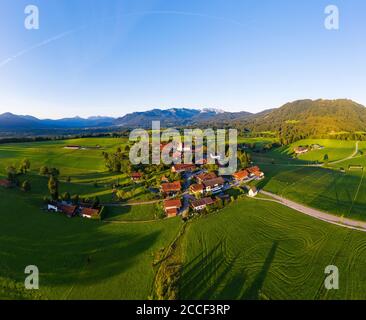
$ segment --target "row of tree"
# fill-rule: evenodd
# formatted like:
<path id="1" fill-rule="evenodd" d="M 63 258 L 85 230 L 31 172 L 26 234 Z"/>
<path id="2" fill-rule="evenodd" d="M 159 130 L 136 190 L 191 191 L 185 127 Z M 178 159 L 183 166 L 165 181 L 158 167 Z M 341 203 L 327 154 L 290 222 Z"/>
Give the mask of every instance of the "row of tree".
<path id="1" fill-rule="evenodd" d="M 31 183 L 27 180 L 23 181 L 22 184 L 19 180 L 19 175 L 24 175 L 30 170 L 31 164 L 29 159 L 25 158 L 20 164 L 18 168 L 14 165 L 11 165 L 6 168 L 7 176 L 8 181 L 12 183 L 14 185 L 20 187 L 23 191 L 27 192 L 31 190 Z"/>

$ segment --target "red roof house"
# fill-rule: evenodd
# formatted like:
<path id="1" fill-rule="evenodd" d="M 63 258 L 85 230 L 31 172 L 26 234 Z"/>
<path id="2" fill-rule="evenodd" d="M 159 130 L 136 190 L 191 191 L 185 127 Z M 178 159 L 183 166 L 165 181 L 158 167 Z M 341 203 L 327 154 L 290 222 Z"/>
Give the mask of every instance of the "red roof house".
<path id="1" fill-rule="evenodd" d="M 190 171 L 194 171 L 196 168 L 197 167 L 193 164 L 176 164 L 172 166 L 172 172 L 176 173 L 180 173 Z"/>
<path id="2" fill-rule="evenodd" d="M 77 206 L 68 205 L 62 204 L 61 204 L 57 206 L 59 212 L 61 212 L 65 214 L 70 218 L 75 216 L 76 214 L 76 212 Z"/>
<path id="3" fill-rule="evenodd" d="M 81 216 L 85 218 L 91 218 L 99 215 L 99 211 L 98 209 L 88 208 L 82 208 L 81 212 Z"/>
<path id="4" fill-rule="evenodd" d="M 207 173 L 202 173 L 196 176 L 196 179 L 198 183 L 203 183 L 205 181 L 217 178 L 217 176 L 214 172 L 211 172 Z"/>
<path id="5" fill-rule="evenodd" d="M 191 203 L 191 207 L 196 211 L 200 211 L 206 208 L 207 206 L 215 203 L 215 199 L 214 201 L 211 197 L 206 197 L 208 198 L 204 198 L 192 201 Z"/>
<path id="6" fill-rule="evenodd" d="M 134 172 L 131 174 L 131 178 L 133 181 L 137 181 L 141 179 L 142 178 L 142 174 L 138 172 Z"/>
<path id="7" fill-rule="evenodd" d="M 2 187 L 9 188 L 13 185 L 9 180 L 5 179 L 1 180 L 0 181 L 0 186 Z"/>
<path id="8" fill-rule="evenodd" d="M 181 185 L 180 181 L 174 181 L 176 182 L 168 183 L 163 183 L 161 186 L 161 191 L 166 194 L 172 193 L 176 193 L 180 191 L 181 191 Z"/>
<path id="9" fill-rule="evenodd" d="M 204 188 L 203 184 L 194 184 L 190 186 L 190 191 L 193 193 L 203 193 L 204 189 Z"/>
<path id="10" fill-rule="evenodd" d="M 164 209 L 168 217 L 172 217 L 177 216 L 178 212 L 178 211 L 182 206 L 181 200 L 177 199 L 174 199 L 170 200 L 165 200 L 164 203 Z"/>
<path id="11" fill-rule="evenodd" d="M 234 179 L 238 181 L 242 181 L 248 178 L 249 178 L 250 173 L 246 170 L 242 170 L 233 174 Z"/>

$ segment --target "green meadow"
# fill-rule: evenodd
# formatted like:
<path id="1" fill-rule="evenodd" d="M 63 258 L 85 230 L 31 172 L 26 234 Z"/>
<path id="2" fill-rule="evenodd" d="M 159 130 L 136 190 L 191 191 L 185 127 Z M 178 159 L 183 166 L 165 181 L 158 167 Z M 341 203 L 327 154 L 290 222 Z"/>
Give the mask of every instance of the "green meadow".
<path id="1" fill-rule="evenodd" d="M 110 207 L 106 208 L 107 212 L 107 216 L 106 221 L 143 221 L 156 220 L 158 219 L 157 214 L 158 212 L 155 204 L 146 204 L 142 205 L 139 205 L 119 207 Z"/>
<path id="2" fill-rule="evenodd" d="M 139 224 L 135 223 L 123 224 L 92 221 L 80 218 L 70 219 L 62 215 L 42 211 L 41 206 L 29 201 L 27 197 L 19 196 L 18 191 L 0 189 L 0 202 L 2 208 L 0 218 L 0 297 L 18 299 L 147 299 L 151 290 L 155 271 L 153 265 L 154 255 L 172 241 L 180 229 L 181 223 L 180 219 L 175 219 Z M 37 265 L 40 272 L 40 291 L 25 291 L 23 285 L 25 277 L 24 268 L 28 265 Z"/>
<path id="3" fill-rule="evenodd" d="M 356 141 L 342 141 L 318 139 L 302 140 L 288 147 L 284 147 L 276 149 L 264 154 L 253 155 L 255 161 L 260 164 L 266 175 L 266 179 L 258 184 L 266 190 L 280 195 L 284 197 L 333 214 L 358 220 L 366 220 L 366 180 L 364 174 L 365 170 L 349 170 L 349 165 L 360 165 L 366 168 L 366 158 L 364 151 L 366 146 L 365 142 L 359 142 L 359 152 L 351 159 L 342 161 L 342 159 L 346 159 L 354 154 L 356 145 Z M 312 151 L 295 159 L 290 159 L 290 154 L 295 146 L 317 144 L 324 146 L 324 149 Z M 316 162 L 323 163 L 324 154 L 328 154 L 330 160 L 329 164 L 322 167 L 310 165 Z M 333 160 L 337 163 L 332 164 Z"/>
<path id="4" fill-rule="evenodd" d="M 244 199 L 232 204 L 224 209 L 218 214 L 199 218 L 188 229 L 184 242 L 183 273 L 178 284 L 182 299 L 335 299 L 365 299 L 366 274 L 364 272 L 366 265 L 366 237 L 365 233 L 342 228 L 316 220 L 275 203 L 249 199 Z M 339 268 L 340 276 L 339 290 L 328 291 L 324 287 L 325 267 L 329 265 L 335 265 Z"/>
<path id="5" fill-rule="evenodd" d="M 356 145 L 356 141 L 347 141 L 324 139 L 305 139 L 292 144 L 287 148 L 283 151 L 290 155 L 294 150 L 295 147 L 300 146 L 312 145 L 317 144 L 325 148 L 324 149 L 309 151 L 308 153 L 298 156 L 298 159 L 305 161 L 316 161 L 321 163 L 324 162 L 324 156 L 328 154 L 329 162 L 336 161 L 346 158 L 353 154 L 355 150 Z"/>
<path id="6" fill-rule="evenodd" d="M 158 220 L 156 204 L 129 206 L 107 207 L 105 221 L 91 221 L 79 218 L 69 219 L 62 215 L 44 211 L 42 197 L 47 194 L 47 178 L 39 175 L 39 168 L 44 165 L 61 169 L 60 193 L 67 192 L 87 197 L 97 196 L 104 202 L 113 201 L 111 183 L 117 181 L 122 184 L 132 181 L 127 175 L 106 172 L 101 151 L 112 151 L 125 144 L 127 140 L 116 138 L 90 139 L 0 145 L 0 176 L 4 176 L 7 165 L 19 164 L 25 157 L 31 161 L 31 170 L 19 180 L 28 179 L 33 189 L 27 193 L 17 189 L 0 189 L 0 299 L 148 299 L 152 292 L 157 267 L 155 263 L 163 251 L 170 246 L 181 230 L 183 223 L 180 218 Z M 365 298 L 364 290 L 366 278 L 363 274 L 366 262 L 366 234 L 328 224 L 311 218 L 272 202 L 240 198 L 221 211 L 192 220 L 182 238 L 180 255 L 183 271 L 179 279 L 179 298 L 236 299 L 358 299 Z M 364 219 L 366 203 L 366 184 L 361 170 L 341 172 L 339 168 L 359 164 L 366 165 L 365 156 L 360 153 L 356 158 L 322 168 L 305 166 L 301 159 L 293 159 L 282 148 L 266 153 L 253 154 L 253 158 L 266 174 L 266 179 L 260 182 L 259 187 L 326 211 L 358 219 Z M 324 268 L 331 264 L 337 265 L 342 275 L 339 291 L 328 292 L 323 288 Z M 24 291 L 24 268 L 28 265 L 38 265 L 40 272 L 40 291 Z M 133 201 L 149 200 L 151 193 L 139 183 L 126 187 Z M 342 145 L 346 149 L 339 152 L 338 158 L 347 157 L 354 151 L 355 141 Z M 94 147 L 99 144 L 102 149 L 68 150 L 63 147 L 72 144 Z M 360 150 L 366 150 L 366 143 L 360 143 Z"/>

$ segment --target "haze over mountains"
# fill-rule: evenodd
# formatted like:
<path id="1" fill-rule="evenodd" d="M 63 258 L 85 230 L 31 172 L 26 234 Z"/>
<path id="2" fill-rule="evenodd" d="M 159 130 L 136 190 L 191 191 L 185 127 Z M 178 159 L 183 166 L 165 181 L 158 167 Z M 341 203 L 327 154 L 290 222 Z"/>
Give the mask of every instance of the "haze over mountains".
<path id="1" fill-rule="evenodd" d="M 280 132 L 290 131 L 295 134 L 305 136 L 335 132 L 366 132 L 366 107 L 351 100 L 342 99 L 338 100 L 300 100 L 288 103 L 277 109 L 271 109 L 255 114 L 247 112 L 229 112 L 217 109 L 200 109 L 174 108 L 165 110 L 155 109 L 144 112 L 134 112 L 119 118 L 103 117 L 92 117 L 85 119 L 79 117 L 54 120 L 41 120 L 31 116 L 22 116 L 6 113 L 0 115 L 0 131 L 13 131 L 20 132 L 24 130 L 83 128 L 101 128 L 105 127 L 128 128 L 150 128 L 152 121 L 160 121 L 162 127 L 186 126 L 217 126 L 222 125 L 248 129 L 254 131 L 261 132 L 265 131 Z"/>

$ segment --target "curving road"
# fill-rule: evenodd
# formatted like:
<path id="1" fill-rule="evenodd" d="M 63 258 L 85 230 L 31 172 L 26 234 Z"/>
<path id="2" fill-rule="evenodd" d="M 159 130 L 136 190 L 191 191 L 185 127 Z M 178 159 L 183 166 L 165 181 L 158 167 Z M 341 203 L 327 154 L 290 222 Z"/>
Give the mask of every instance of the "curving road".
<path id="1" fill-rule="evenodd" d="M 271 197 L 273 199 L 255 198 L 254 199 L 262 201 L 270 201 L 278 203 L 295 210 L 302 213 L 320 220 L 340 226 L 347 228 L 356 230 L 366 232 L 366 222 L 359 221 L 341 217 L 331 214 L 312 208 L 303 205 L 269 192 L 262 190 L 261 189 L 260 193 L 267 196 Z"/>
<path id="2" fill-rule="evenodd" d="M 331 164 L 330 165 L 339 163 L 349 160 L 353 158 L 358 154 L 359 150 L 359 141 L 357 141 L 356 144 L 355 150 L 353 154 L 346 158 L 339 160 L 330 162 L 327 164 Z"/>

